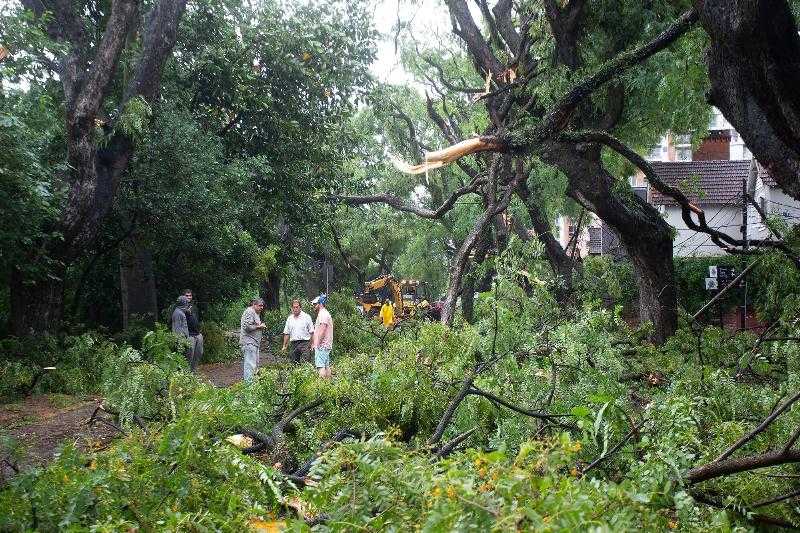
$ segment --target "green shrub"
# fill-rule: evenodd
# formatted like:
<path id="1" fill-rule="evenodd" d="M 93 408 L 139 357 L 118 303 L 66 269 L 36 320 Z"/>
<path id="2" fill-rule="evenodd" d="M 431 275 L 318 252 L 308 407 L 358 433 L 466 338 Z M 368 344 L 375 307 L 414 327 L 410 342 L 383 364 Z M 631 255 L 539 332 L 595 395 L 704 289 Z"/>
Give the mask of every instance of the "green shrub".
<path id="1" fill-rule="evenodd" d="M 204 321 L 201 325 L 201 332 L 203 336 L 204 346 L 204 353 L 203 362 L 211 363 L 216 362 L 228 361 L 235 358 L 239 355 L 237 340 L 226 336 L 226 332 L 222 325 L 216 322 L 210 321 Z"/>
<path id="2" fill-rule="evenodd" d="M 0 390 L 0 397 L 6 400 L 14 399 L 28 392 L 78 394 L 95 393 L 99 391 L 103 373 L 110 357 L 116 349 L 116 345 L 96 333 L 86 333 L 78 336 L 69 336 L 58 339 L 54 337 L 31 339 L 8 338 L 0 341 L 0 371 L 4 378 Z M 43 367 L 54 367 L 55 370 L 43 371 Z M 40 378 L 34 388 L 34 381 L 37 376 Z"/>
<path id="3" fill-rule="evenodd" d="M 5 402 L 16 400 L 29 391 L 33 383 L 34 378 L 39 370 L 35 365 L 27 362 L 16 360 L 0 361 L 0 401 Z"/>
<path id="4" fill-rule="evenodd" d="M 107 351 L 103 387 L 109 408 L 118 412 L 129 434 L 103 453 L 82 455 L 69 447 L 46 469 L 24 474 L 0 492 L 0 530 L 51 529 L 149 529 L 213 530 L 244 529 L 252 518 L 284 518 L 294 530 L 308 530 L 285 506 L 301 504 L 308 513 L 328 517 L 321 530 L 503 531 L 508 530 L 741 531 L 746 522 L 736 511 L 769 495 L 792 492 L 795 467 L 787 464 L 772 470 L 782 478 L 748 474 L 707 482 L 703 489 L 726 495 L 729 512 L 696 503 L 683 486 L 686 470 L 714 458 L 800 387 L 800 348 L 791 343 L 775 343 L 754 352 L 752 334 L 733 335 L 718 328 L 682 329 L 661 348 L 638 341 L 641 332 L 630 330 L 615 311 L 590 303 L 570 317 L 551 304 L 546 293 L 531 297 L 503 275 L 491 292 L 480 295 L 475 325 L 451 328 L 433 322 L 393 332 L 383 344 L 370 339 L 334 357 L 334 380 L 321 380 L 309 365 L 280 365 L 260 370 L 256 381 L 219 390 L 187 372 L 181 342 L 162 326 L 142 337 L 141 349 L 73 339 L 74 355 L 94 347 Z M 449 458 L 437 461 L 427 443 L 467 374 L 481 362 L 489 365 L 472 386 L 504 399 L 506 406 L 472 393 L 456 408 L 441 443 L 469 431 L 470 435 Z M 246 456 L 223 440 L 245 426 L 267 432 L 283 414 L 320 398 L 323 404 L 287 424 L 278 446 L 258 458 Z M 800 425 L 800 411 L 785 414 L 738 452 L 744 455 L 779 448 Z M 271 466 L 279 463 L 290 471 L 315 454 L 331 436 L 347 427 L 363 437 L 325 448 L 311 470 L 312 484 L 299 491 Z M 360 316 L 348 313 L 349 296 L 332 296 L 331 312 L 344 328 L 342 344 L 356 342 L 364 327 L 348 332 L 345 326 Z M 780 503 L 768 508 L 769 515 L 796 522 L 800 515 L 792 504 Z M 563 415 L 556 420 L 542 420 L 511 410 L 508 406 Z M 759 379 L 741 380 L 735 376 L 735 367 L 756 369 Z M 137 415 L 152 423 L 144 433 L 129 422 Z M 605 461 L 581 477 L 582 468 L 615 449 Z"/>
<path id="5" fill-rule="evenodd" d="M 584 300 L 588 301 L 595 300 L 603 302 L 605 306 L 612 307 L 617 305 L 622 306 L 626 312 L 631 312 L 638 296 L 638 292 L 630 262 L 626 261 L 614 261 L 610 258 L 605 256 L 589 256 L 584 259 L 582 272 L 578 279 L 577 286 Z"/>

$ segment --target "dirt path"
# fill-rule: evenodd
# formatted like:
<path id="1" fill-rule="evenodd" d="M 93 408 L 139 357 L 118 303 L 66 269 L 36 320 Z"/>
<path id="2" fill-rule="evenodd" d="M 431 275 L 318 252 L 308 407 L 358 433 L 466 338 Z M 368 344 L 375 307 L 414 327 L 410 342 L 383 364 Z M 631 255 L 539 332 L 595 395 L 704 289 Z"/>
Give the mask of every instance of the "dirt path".
<path id="1" fill-rule="evenodd" d="M 0 435 L 10 436 L 21 446 L 17 466 L 24 469 L 45 464 L 53 458 L 61 445 L 67 442 L 75 442 L 80 449 L 100 449 L 120 434 L 116 429 L 106 424 L 95 422 L 89 426 L 89 420 L 100 402 L 100 398 L 78 397 L 56 394 L 45 394 L 26 397 L 18 402 L 10 404 L 0 404 Z M 217 387 L 226 387 L 242 380 L 242 360 L 235 360 L 230 362 L 201 365 L 198 372 Z M 0 448 L 0 481 L 14 475 L 13 469 L 3 461 L 7 453 Z M 267 364 L 270 358 L 262 354 L 260 367 Z"/>

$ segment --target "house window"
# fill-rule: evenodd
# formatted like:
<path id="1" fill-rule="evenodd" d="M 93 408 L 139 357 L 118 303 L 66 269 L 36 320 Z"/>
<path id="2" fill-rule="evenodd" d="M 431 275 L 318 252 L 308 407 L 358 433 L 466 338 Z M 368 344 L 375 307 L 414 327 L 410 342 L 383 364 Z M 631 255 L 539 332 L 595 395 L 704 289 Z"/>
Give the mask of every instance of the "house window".
<path id="1" fill-rule="evenodd" d="M 681 134 L 676 136 L 675 139 L 676 159 L 679 161 L 692 161 L 692 157 L 691 134 Z"/>
<path id="2" fill-rule="evenodd" d="M 662 157 L 662 147 L 661 145 L 657 145 L 651 149 L 648 155 L 648 159 L 653 160 L 660 160 Z"/>

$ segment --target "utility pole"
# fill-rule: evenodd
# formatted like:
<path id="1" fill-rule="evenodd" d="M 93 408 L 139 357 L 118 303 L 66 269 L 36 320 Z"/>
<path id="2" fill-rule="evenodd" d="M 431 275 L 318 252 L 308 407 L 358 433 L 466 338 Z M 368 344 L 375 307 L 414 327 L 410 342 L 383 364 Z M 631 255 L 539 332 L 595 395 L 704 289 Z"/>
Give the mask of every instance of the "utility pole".
<path id="1" fill-rule="evenodd" d="M 747 192 L 747 178 L 742 178 L 742 222 L 741 229 L 743 245 L 743 265 L 747 263 L 748 239 L 748 221 Z M 747 296 L 747 279 L 745 275 L 742 280 L 742 295 L 743 300 L 740 310 L 740 328 L 743 332 L 746 328 Z M 743 272 L 746 270 L 743 266 Z"/>

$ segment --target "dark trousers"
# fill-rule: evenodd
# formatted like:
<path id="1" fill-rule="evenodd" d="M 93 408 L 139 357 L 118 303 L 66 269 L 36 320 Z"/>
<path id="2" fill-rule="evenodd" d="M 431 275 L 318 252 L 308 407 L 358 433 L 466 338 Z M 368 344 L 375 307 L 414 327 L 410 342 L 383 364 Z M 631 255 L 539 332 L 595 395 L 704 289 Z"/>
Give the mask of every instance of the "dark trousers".
<path id="1" fill-rule="evenodd" d="M 290 358 L 293 363 L 298 363 L 303 361 L 307 361 L 311 362 L 311 357 L 310 340 L 300 340 L 296 341 L 291 341 L 290 345 L 289 354 Z"/>

